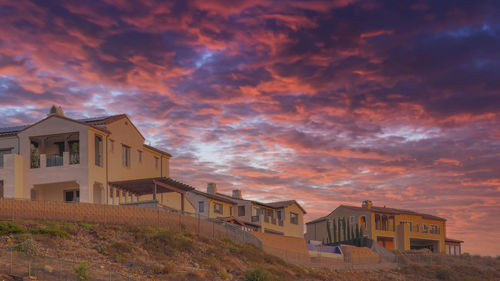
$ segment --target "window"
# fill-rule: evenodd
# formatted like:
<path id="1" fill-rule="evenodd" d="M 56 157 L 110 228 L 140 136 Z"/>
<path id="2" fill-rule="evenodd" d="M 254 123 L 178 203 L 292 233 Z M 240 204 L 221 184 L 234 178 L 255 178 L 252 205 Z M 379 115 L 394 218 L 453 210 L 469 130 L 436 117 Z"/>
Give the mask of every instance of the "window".
<path id="1" fill-rule="evenodd" d="M 0 150 L 0 167 L 3 167 L 4 165 L 4 155 L 11 154 L 11 150 L 10 149 L 8 150 Z"/>
<path id="2" fill-rule="evenodd" d="M 234 215 L 233 214 L 233 207 L 232 206 L 229 208 L 230 212 L 230 216 Z"/>
<path id="3" fill-rule="evenodd" d="M 400 221 L 400 225 L 408 224 L 409 226 L 409 231 L 412 232 L 413 232 L 413 226 L 412 222 L 408 221 Z"/>
<path id="4" fill-rule="evenodd" d="M 0 198 L 4 198 L 4 195 L 3 184 L 4 186 L 3 181 L 0 180 Z"/>
<path id="5" fill-rule="evenodd" d="M 109 140 L 109 149 L 112 153 L 114 150 L 114 140 Z"/>
<path id="6" fill-rule="evenodd" d="M 80 201 L 80 197 L 79 190 L 65 190 L 64 193 L 64 198 L 65 202 L 78 202 Z"/>
<path id="7" fill-rule="evenodd" d="M 154 157 L 154 162 L 155 168 L 158 168 L 158 162 L 159 158 L 158 157 Z"/>
<path id="8" fill-rule="evenodd" d="M 31 188 L 30 197 L 31 195 L 31 200 L 38 200 L 38 195 L 36 190 L 32 189 Z"/>
<path id="9" fill-rule="evenodd" d="M 415 232 L 420 232 L 420 225 L 418 224 L 416 224 L 415 228 Z"/>
<path id="10" fill-rule="evenodd" d="M 360 225 L 362 230 L 366 232 L 367 228 L 366 216 L 365 218 L 365 216 L 361 216 L 359 219 L 360 221 Z"/>
<path id="11" fill-rule="evenodd" d="M 138 161 L 141 162 L 142 162 L 142 151 L 138 150 Z"/>
<path id="12" fill-rule="evenodd" d="M 245 206 L 238 206 L 238 216 L 245 216 Z"/>
<path id="13" fill-rule="evenodd" d="M 125 166 L 130 167 L 130 147 L 123 145 L 122 146 L 122 165 Z"/>
<path id="14" fill-rule="evenodd" d="M 102 167 L 103 165 L 103 146 L 102 137 L 97 135 L 95 137 L 95 165 L 98 166 Z"/>
<path id="15" fill-rule="evenodd" d="M 213 204 L 214 206 L 214 213 L 219 214 L 223 214 L 223 205 L 219 203 L 215 203 Z"/>
<path id="16" fill-rule="evenodd" d="M 278 211 L 277 212 L 277 217 L 278 221 L 282 221 L 282 211 L 280 210 Z"/>
<path id="17" fill-rule="evenodd" d="M 201 201 L 199 203 L 199 212 L 202 213 L 204 212 L 204 203 L 205 202 Z"/>
<path id="18" fill-rule="evenodd" d="M 354 225 L 355 223 L 355 217 L 353 216 L 351 216 L 349 217 L 350 221 L 350 225 Z"/>
<path id="19" fill-rule="evenodd" d="M 424 233 L 428 233 L 428 228 L 427 224 L 423 224 L 422 231 Z"/>
<path id="20" fill-rule="evenodd" d="M 296 213 L 290 212 L 290 223 L 294 224 L 298 224 L 298 214 Z"/>

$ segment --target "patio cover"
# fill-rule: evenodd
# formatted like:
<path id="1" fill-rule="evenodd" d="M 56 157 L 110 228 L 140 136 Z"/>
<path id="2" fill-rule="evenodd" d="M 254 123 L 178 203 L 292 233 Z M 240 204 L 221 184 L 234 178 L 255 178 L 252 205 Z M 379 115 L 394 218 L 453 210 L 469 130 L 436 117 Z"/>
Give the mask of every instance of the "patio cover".
<path id="1" fill-rule="evenodd" d="M 131 180 L 111 182 L 109 182 L 109 185 L 115 188 L 123 191 L 128 192 L 137 196 L 153 194 L 153 200 L 157 200 L 157 193 L 161 193 L 174 192 L 180 193 L 181 197 L 181 209 L 184 210 L 184 196 L 187 191 L 195 190 L 193 189 L 195 188 L 191 186 L 166 177 L 160 177 L 156 178 L 151 178 Z"/>

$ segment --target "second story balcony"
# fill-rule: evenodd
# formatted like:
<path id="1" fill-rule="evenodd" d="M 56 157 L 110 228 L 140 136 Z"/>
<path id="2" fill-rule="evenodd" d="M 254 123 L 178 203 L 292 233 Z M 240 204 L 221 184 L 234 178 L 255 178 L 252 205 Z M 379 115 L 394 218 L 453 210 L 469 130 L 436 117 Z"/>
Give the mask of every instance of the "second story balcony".
<path id="1" fill-rule="evenodd" d="M 38 136 L 30 138 L 30 168 L 34 169 L 48 167 L 54 167 L 80 164 L 80 159 L 79 134 L 75 132 L 76 133 L 70 133 L 46 136 Z"/>

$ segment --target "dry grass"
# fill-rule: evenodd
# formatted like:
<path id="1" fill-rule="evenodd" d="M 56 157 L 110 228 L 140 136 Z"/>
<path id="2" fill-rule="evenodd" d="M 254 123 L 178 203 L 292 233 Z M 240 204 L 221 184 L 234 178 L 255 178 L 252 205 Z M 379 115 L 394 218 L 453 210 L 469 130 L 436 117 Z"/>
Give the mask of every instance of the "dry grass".
<path id="1" fill-rule="evenodd" d="M 18 245 L 27 239 L 32 238 L 40 248 L 41 255 L 54 256 L 81 261 L 86 260 L 94 264 L 105 264 L 115 270 L 123 272 L 138 280 L 288 280 L 292 281 L 323 280 L 364 280 L 368 281 L 387 280 L 420 280 L 424 281 L 437 280 L 500 280 L 500 259 L 464 255 L 459 262 L 452 260 L 442 266 L 423 266 L 409 265 L 400 269 L 386 270 L 333 270 L 322 268 L 313 268 L 289 264 L 277 257 L 266 254 L 260 249 L 254 246 L 235 243 L 227 239 L 214 240 L 204 236 L 198 236 L 186 231 L 174 231 L 152 227 L 134 228 L 127 227 L 46 222 L 42 223 L 27 222 L 17 224 L 14 229 L 24 229 L 26 233 L 9 231 L 3 236 L 11 239 L 1 239 L 2 247 Z M 62 232 L 68 235 L 57 235 Z M 44 232 L 46 234 L 30 234 Z"/>

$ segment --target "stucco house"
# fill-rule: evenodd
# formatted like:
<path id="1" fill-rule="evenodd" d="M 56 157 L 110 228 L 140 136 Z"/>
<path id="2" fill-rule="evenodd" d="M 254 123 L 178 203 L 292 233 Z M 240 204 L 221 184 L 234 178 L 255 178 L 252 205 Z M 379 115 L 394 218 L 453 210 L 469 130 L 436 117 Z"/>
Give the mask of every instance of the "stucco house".
<path id="1" fill-rule="evenodd" d="M 192 205 L 184 198 L 183 193 L 192 188 L 169 179 L 169 166 L 170 154 L 157 148 L 147 145 L 144 137 L 126 114 L 80 119 L 74 119 L 66 116 L 61 108 L 53 106 L 47 117 L 33 124 L 0 129 L 0 197 L 52 201 L 97 203 L 104 204 L 115 204 L 151 199 L 155 196 L 160 202 L 179 208 L 183 206 L 194 212 Z M 127 189 L 123 182 L 146 179 L 140 187 L 149 189 L 138 193 L 136 189 Z"/>
<path id="2" fill-rule="evenodd" d="M 260 232 L 296 237 L 304 237 L 303 224 L 304 222 L 303 217 L 306 212 L 295 200 L 291 200 L 266 203 L 251 200 L 243 199 L 241 190 L 233 190 L 231 196 L 226 195 L 218 192 L 216 183 L 208 183 L 206 192 L 195 190 L 187 191 L 187 198 L 195 208 L 197 213 L 208 216 L 210 218 L 219 218 L 228 221 L 237 221 L 244 228 Z"/>
<path id="3" fill-rule="evenodd" d="M 446 219 L 433 215 L 406 210 L 384 207 L 373 206 L 371 200 L 367 200 L 362 203 L 361 207 L 344 205 L 338 207 L 328 215 L 306 223 L 307 231 L 305 235 L 305 240 L 314 240 L 318 241 L 337 240 L 332 242 L 347 240 L 344 229 L 349 226 L 354 229 L 358 228 L 362 229 L 363 235 L 378 243 L 388 249 L 406 250 L 427 248 L 434 252 L 446 253 L 445 243 L 446 237 Z M 330 236 L 335 236 L 335 239 L 331 239 Z"/>

